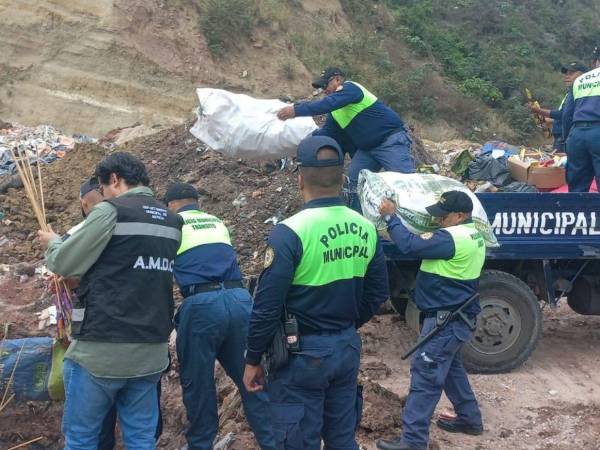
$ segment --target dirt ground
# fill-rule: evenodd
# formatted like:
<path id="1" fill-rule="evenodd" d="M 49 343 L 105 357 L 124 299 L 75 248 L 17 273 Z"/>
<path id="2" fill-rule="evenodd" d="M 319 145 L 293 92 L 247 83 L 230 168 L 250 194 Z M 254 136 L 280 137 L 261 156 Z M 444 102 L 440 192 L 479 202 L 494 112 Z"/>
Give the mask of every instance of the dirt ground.
<path id="1" fill-rule="evenodd" d="M 432 449 L 536 449 L 600 449 L 600 373 L 597 369 L 600 362 L 600 318 L 579 316 L 563 306 L 556 311 L 545 309 L 544 337 L 530 360 L 522 367 L 508 374 L 471 376 L 484 415 L 485 433 L 479 437 L 458 436 L 442 432 L 432 425 Z M 202 194 L 201 203 L 206 210 L 224 218 L 232 233 L 243 271 L 249 277 L 259 274 L 267 234 L 272 229 L 274 217 L 278 220 L 290 215 L 300 206 L 292 163 L 287 160 L 282 170 L 282 161 L 257 162 L 228 159 L 203 147 L 182 126 L 132 141 L 120 148 L 138 154 L 148 166 L 155 191 L 161 197 L 168 182 L 182 180 L 195 184 Z M 32 240 L 37 227 L 21 190 L 11 189 L 0 197 L 0 208 L 6 215 L 0 223 L 0 238 L 6 237 L 0 248 L 0 324 L 11 321 L 10 338 L 52 334 L 52 328 L 38 330 L 35 314 L 51 304 L 44 294 L 43 282 L 34 267 L 43 263 L 40 247 Z M 366 386 L 363 420 L 357 436 L 364 449 L 374 449 L 375 438 L 400 434 L 402 408 L 409 384 L 409 364 L 400 360 L 400 354 L 416 337 L 395 314 L 387 314 L 376 317 L 360 331 L 363 337 L 363 359 L 360 380 Z M 61 161 L 45 168 L 44 182 L 47 194 L 48 217 L 57 231 L 63 232 L 80 219 L 77 199 L 78 185 L 91 173 L 96 162 L 110 150 L 99 146 L 79 146 Z M 51 450 L 61 448 L 60 420 L 62 403 L 13 402 L 0 415 L 0 450 L 40 437 L 44 438 L 28 448 Z M 184 442 L 185 418 L 175 360 L 170 372 L 164 376 L 162 402 L 166 426 L 158 448 L 168 450 L 180 449 Z M 229 432 L 235 433 L 236 440 L 231 448 L 238 450 L 256 448 L 233 385 L 219 370 L 217 374 L 222 436 Z M 437 412 L 449 406 L 444 398 Z"/>

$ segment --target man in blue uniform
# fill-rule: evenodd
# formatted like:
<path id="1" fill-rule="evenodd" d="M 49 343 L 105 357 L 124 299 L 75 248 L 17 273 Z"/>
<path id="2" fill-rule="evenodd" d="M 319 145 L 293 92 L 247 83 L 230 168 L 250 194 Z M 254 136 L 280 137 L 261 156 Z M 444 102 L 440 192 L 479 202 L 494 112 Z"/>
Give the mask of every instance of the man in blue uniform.
<path id="1" fill-rule="evenodd" d="M 434 232 L 415 235 L 409 231 L 395 214 L 396 207 L 390 200 L 383 200 L 379 212 L 387 219 L 389 235 L 402 253 L 423 260 L 417 276 L 414 300 L 417 306 L 425 315 L 421 336 L 427 335 L 436 325 L 437 311 L 455 311 L 468 299 L 477 292 L 480 274 L 485 258 L 485 247 L 484 240 L 471 221 L 472 202 L 468 195 L 459 191 L 452 191 L 442 194 L 438 203 L 427 208 L 428 213 L 438 218 L 442 228 Z M 453 420 L 439 418 L 436 425 L 447 431 L 479 435 L 483 430 L 481 414 L 462 362 L 461 347 L 473 337 L 469 324 L 459 319 L 451 322 L 438 334 L 416 351 L 411 363 L 411 379 L 410 390 L 404 410 L 402 436 L 392 440 L 379 439 L 376 446 L 382 450 L 427 450 L 430 421 L 443 390 L 451 401 L 458 416 Z M 474 323 L 481 306 L 476 301 L 464 311 Z"/>
<path id="2" fill-rule="evenodd" d="M 297 153 L 300 168 L 299 185 L 305 203 L 302 211 L 277 225 L 270 235 L 252 315 L 248 340 L 244 381 L 248 390 L 257 392 L 263 389 L 264 377 L 261 359 L 281 323 L 283 310 L 287 320 L 297 322 L 300 346 L 290 351 L 288 363 L 269 372 L 266 387 L 270 397 L 273 422 L 279 449 L 319 450 L 323 439 L 326 449 L 358 449 L 355 434 L 359 421 L 362 399 L 357 383 L 361 344 L 357 329 L 368 321 L 389 296 L 386 263 L 375 227 L 362 216 L 344 205 L 340 195 L 343 179 L 343 153 L 337 142 L 326 136 L 310 136 L 300 143 Z"/>
<path id="3" fill-rule="evenodd" d="M 570 192 L 588 192 L 595 175 L 598 186 L 600 186 L 600 48 L 595 48 L 593 56 L 592 70 L 580 75 L 575 81 L 567 97 L 563 110 L 563 133 L 566 137 L 567 163 L 567 180 Z"/>
<path id="4" fill-rule="evenodd" d="M 339 68 L 327 68 L 318 79 L 312 83 L 313 87 L 323 89 L 327 97 L 319 101 L 298 103 L 285 107 L 278 113 L 278 117 L 282 120 L 303 116 L 328 115 L 324 126 L 312 134 L 332 137 L 341 144 L 342 148 L 353 156 L 349 171 L 349 186 L 352 193 L 352 208 L 360 212 L 360 205 L 356 193 L 359 171 L 365 169 L 376 172 L 382 168 L 387 171 L 410 173 L 415 172 L 415 165 L 411 152 L 412 140 L 405 125 L 398 114 L 391 109 L 359 83 L 345 80 L 344 74 Z"/>
<path id="5" fill-rule="evenodd" d="M 214 375 L 215 360 L 219 361 L 223 368 L 239 389 L 246 416 L 259 444 L 263 450 L 275 448 L 271 423 L 268 419 L 268 397 L 264 392 L 254 396 L 248 393 L 242 384 L 245 345 L 253 299 L 243 286 L 241 274 L 227 228 L 221 220 L 200 210 L 198 203 L 198 192 L 191 184 L 176 183 L 169 186 L 164 200 L 170 210 L 184 219 L 181 242 L 174 265 L 174 276 L 184 299 L 175 317 L 177 336 L 176 344 L 184 402 L 190 424 L 186 434 L 189 450 L 211 450 L 218 430 L 217 402 Z"/>
<path id="6" fill-rule="evenodd" d="M 530 103 L 529 107 L 534 114 L 537 114 L 552 120 L 552 125 L 551 132 L 554 139 L 553 144 L 553 150 L 561 152 L 565 152 L 565 145 L 563 137 L 562 110 L 568 95 L 568 92 L 564 97 L 557 109 L 545 109 Z M 589 70 L 584 64 L 575 61 L 561 67 L 561 72 L 564 75 L 563 82 L 567 89 L 571 88 L 575 79 Z"/>

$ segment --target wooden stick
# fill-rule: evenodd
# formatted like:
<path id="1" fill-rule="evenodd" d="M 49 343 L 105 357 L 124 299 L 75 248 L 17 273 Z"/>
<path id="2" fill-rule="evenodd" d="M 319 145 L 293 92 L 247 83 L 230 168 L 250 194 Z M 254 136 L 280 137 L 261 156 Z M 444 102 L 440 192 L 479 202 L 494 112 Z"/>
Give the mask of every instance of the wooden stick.
<path id="1" fill-rule="evenodd" d="M 43 435 L 39 437 L 26 442 L 10 448 L 7 450 L 13 450 L 24 447 L 35 442 L 39 441 L 43 439 Z"/>
<path id="2" fill-rule="evenodd" d="M 5 408 L 15 396 L 15 394 L 12 394 L 6 401 L 6 402 L 0 405 L 0 412 L 5 409 Z"/>
<path id="3" fill-rule="evenodd" d="M 25 341 L 24 341 L 20 349 L 14 366 L 12 370 L 11 375 L 5 388 L 5 391 L 3 395 L 2 400 L 0 403 L 0 406 L 4 406 L 7 395 L 14 378 L 14 375 L 17 367 L 20 360 L 21 354 L 25 345 Z"/>
<path id="4" fill-rule="evenodd" d="M 39 149 L 37 149 L 37 164 L 38 178 L 40 193 L 40 197 L 41 203 L 44 222 L 46 223 L 46 216 L 45 205 L 43 187 L 41 169 L 41 164 Z"/>

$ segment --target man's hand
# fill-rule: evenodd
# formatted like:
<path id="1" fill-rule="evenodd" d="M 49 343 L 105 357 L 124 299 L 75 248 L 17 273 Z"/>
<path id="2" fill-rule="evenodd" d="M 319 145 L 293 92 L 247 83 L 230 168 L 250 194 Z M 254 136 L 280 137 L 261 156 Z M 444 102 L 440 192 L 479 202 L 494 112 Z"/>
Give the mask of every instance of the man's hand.
<path id="1" fill-rule="evenodd" d="M 263 390 L 265 382 L 264 375 L 264 370 L 260 364 L 255 366 L 248 364 L 246 364 L 243 378 L 243 382 L 245 387 L 248 392 L 258 392 Z"/>
<path id="2" fill-rule="evenodd" d="M 45 231 L 39 230 L 38 233 L 38 238 L 41 244 L 44 248 L 47 248 L 50 241 L 56 238 L 60 238 L 59 234 L 54 233 L 50 225 L 48 225 L 48 230 L 50 231 Z"/>
<path id="3" fill-rule="evenodd" d="M 284 121 L 295 117 L 295 110 L 293 105 L 289 105 L 281 109 L 277 114 L 277 116 L 279 119 Z"/>
<path id="4" fill-rule="evenodd" d="M 533 103 L 532 102 L 528 102 L 527 104 L 532 113 L 536 114 L 540 114 L 541 112 L 541 108 Z"/>
<path id="5" fill-rule="evenodd" d="M 396 211 L 396 205 L 390 200 L 386 198 L 384 198 L 381 203 L 379 209 L 379 213 L 380 213 L 382 217 L 394 215 Z"/>

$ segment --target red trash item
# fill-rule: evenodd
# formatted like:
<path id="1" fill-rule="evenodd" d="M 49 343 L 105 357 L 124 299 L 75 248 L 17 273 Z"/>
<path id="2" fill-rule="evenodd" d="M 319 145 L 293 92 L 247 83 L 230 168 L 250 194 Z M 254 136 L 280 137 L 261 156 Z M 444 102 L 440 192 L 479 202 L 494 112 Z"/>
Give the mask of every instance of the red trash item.
<path id="1" fill-rule="evenodd" d="M 568 185 L 566 184 L 562 186 L 551 191 L 553 193 L 567 193 L 569 192 Z M 598 190 L 595 178 L 594 179 L 591 185 L 589 192 L 594 193 L 598 193 Z"/>

